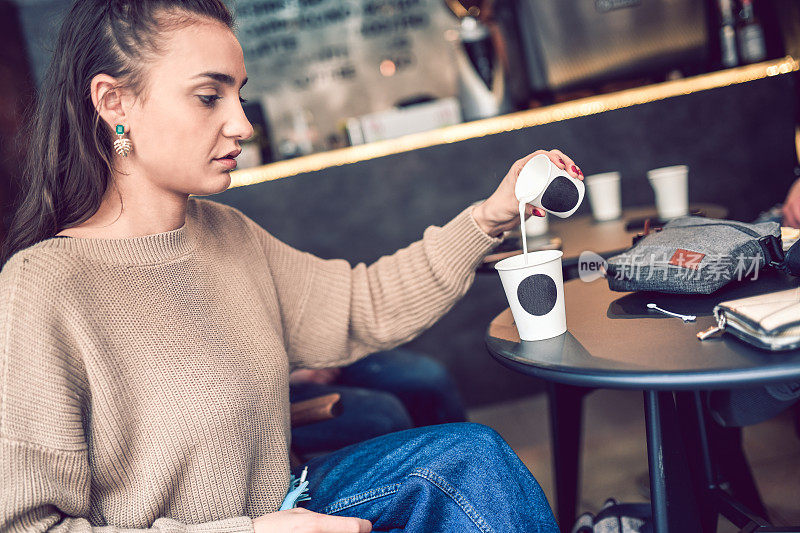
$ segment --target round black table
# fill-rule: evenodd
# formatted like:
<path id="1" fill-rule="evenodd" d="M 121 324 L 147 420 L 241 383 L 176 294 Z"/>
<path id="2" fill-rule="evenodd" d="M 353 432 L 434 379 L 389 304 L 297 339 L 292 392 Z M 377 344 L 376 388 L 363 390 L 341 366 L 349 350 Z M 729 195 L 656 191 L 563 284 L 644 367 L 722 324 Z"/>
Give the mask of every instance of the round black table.
<path id="1" fill-rule="evenodd" d="M 619 293 L 610 291 L 604 279 L 588 283 L 576 279 L 564 284 L 568 332 L 558 337 L 541 341 L 520 341 L 509 310 L 505 311 L 492 322 L 487 331 L 486 344 L 493 357 L 512 369 L 556 383 L 575 387 L 637 389 L 644 391 L 651 497 L 656 531 L 698 531 L 710 528 L 711 514 L 715 525 L 717 515 L 702 507 L 711 500 L 705 489 L 714 488 L 715 508 L 731 519 L 725 511 L 736 504 L 715 486 L 706 444 L 707 428 L 698 391 L 753 386 L 764 383 L 800 380 L 800 350 L 772 353 L 753 348 L 728 334 L 700 342 L 695 334 L 715 324 L 712 308 L 721 301 L 800 286 L 800 280 L 772 271 L 761 271 L 757 279 L 731 283 L 712 295 L 670 295 L 655 293 Z M 650 302 L 675 313 L 697 315 L 697 321 L 689 323 L 648 310 L 646 306 Z M 698 442 L 699 452 L 692 446 L 683 446 L 689 432 L 693 443 Z M 687 430 L 686 412 L 697 419 Z M 748 515 L 746 523 L 760 523 L 757 517 Z M 686 457 L 699 453 L 697 465 Z M 690 407 L 681 413 L 681 401 Z M 687 464 L 696 470 L 688 473 Z"/>

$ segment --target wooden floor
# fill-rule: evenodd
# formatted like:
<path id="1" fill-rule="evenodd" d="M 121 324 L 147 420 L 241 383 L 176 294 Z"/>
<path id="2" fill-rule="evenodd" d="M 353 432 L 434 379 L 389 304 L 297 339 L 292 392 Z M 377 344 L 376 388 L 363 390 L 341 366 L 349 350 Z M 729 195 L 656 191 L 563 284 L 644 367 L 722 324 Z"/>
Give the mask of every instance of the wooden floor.
<path id="1" fill-rule="evenodd" d="M 598 390 L 584 398 L 584 433 L 582 479 L 579 512 L 596 511 L 609 496 L 621 501 L 647 501 L 644 490 L 648 485 L 643 402 L 641 392 Z M 771 420 L 744 429 L 745 449 L 762 496 L 775 525 L 800 525 L 800 442 L 795 433 L 790 412 Z M 546 395 L 532 397 L 470 410 L 470 420 L 491 426 L 504 437 L 539 481 L 552 505 L 554 501 Z M 738 531 L 733 525 L 720 519 L 719 532 Z"/>

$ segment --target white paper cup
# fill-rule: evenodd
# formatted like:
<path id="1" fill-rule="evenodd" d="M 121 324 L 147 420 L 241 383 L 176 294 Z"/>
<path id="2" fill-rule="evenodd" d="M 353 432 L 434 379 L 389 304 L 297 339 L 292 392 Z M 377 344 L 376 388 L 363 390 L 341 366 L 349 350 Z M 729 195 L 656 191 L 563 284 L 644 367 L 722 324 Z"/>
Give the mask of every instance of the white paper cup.
<path id="1" fill-rule="evenodd" d="M 567 332 L 561 260 L 563 253 L 558 250 L 529 252 L 527 265 L 523 254 L 500 260 L 495 266 L 498 272 L 521 339 L 531 341 L 552 338 Z"/>
<path id="2" fill-rule="evenodd" d="M 656 206 L 659 218 L 664 219 L 670 219 L 688 214 L 688 168 L 685 164 L 649 170 L 647 175 L 655 194 Z"/>
<path id="3" fill-rule="evenodd" d="M 548 216 L 546 213 L 544 217 L 540 217 L 535 215 L 530 216 L 525 222 L 525 232 L 528 237 L 537 237 L 546 234 L 548 230 Z"/>
<path id="4" fill-rule="evenodd" d="M 585 176 L 585 181 L 588 192 L 591 207 L 594 218 L 598 221 L 605 221 L 618 219 L 621 215 L 620 174 L 618 171 Z"/>

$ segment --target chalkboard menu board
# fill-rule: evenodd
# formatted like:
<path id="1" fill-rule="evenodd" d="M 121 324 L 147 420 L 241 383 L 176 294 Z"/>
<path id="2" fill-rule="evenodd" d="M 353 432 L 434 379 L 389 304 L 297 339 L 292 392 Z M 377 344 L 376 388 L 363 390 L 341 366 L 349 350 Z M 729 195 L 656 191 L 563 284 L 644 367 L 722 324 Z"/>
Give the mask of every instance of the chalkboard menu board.
<path id="1" fill-rule="evenodd" d="M 346 118 L 387 109 L 399 103 L 417 98 L 454 96 L 457 90 L 456 73 L 452 52 L 454 33 L 457 23 L 441 0 L 225 0 L 236 16 L 238 37 L 243 48 L 249 81 L 244 91 L 245 98 L 263 102 L 276 156 L 282 157 L 337 147 L 344 143 L 343 125 Z M 39 84 L 50 59 L 60 21 L 72 0 L 16 0 L 34 74 Z"/>
<path id="2" fill-rule="evenodd" d="M 275 150 L 280 157 L 335 147 L 343 143 L 343 126 L 345 118 L 390 108 L 402 101 L 419 97 L 446 97 L 456 95 L 456 74 L 450 41 L 458 22 L 450 13 L 442 0 L 237 0 L 233 3 L 239 27 L 239 35 L 250 80 L 247 87 L 248 94 L 260 94 L 269 119 Z"/>

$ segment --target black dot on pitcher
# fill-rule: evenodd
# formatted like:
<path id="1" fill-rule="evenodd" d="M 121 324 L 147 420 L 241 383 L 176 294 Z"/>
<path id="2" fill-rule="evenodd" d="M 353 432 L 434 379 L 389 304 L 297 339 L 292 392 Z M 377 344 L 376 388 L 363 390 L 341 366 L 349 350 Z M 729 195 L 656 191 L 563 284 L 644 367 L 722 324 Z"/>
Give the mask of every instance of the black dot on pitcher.
<path id="1" fill-rule="evenodd" d="M 579 193 L 577 188 L 571 180 L 564 176 L 558 176 L 551 181 L 542 197 L 542 207 L 548 210 L 556 212 L 567 212 L 577 205 L 579 198 Z"/>
<path id="2" fill-rule="evenodd" d="M 534 316 L 542 316 L 547 314 L 554 308 L 557 298 L 557 289 L 555 281 L 549 276 L 542 274 L 536 274 L 526 278 L 519 284 L 517 292 L 518 300 L 525 311 Z"/>

